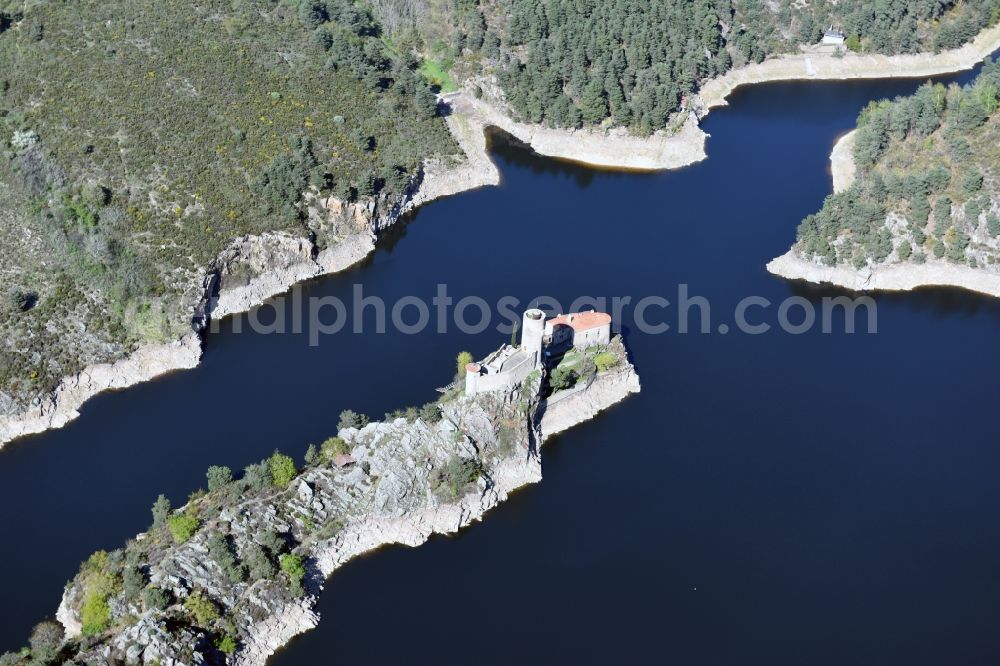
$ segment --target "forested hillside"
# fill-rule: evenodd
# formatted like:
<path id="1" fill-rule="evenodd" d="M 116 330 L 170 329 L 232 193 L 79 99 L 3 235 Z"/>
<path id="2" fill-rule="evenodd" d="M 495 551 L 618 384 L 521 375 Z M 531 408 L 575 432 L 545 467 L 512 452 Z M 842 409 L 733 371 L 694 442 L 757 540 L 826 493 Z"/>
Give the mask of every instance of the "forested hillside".
<path id="1" fill-rule="evenodd" d="M 926 84 L 910 97 L 872 103 L 859 116 L 854 151 L 858 177 L 850 188 L 827 198 L 821 211 L 806 218 L 799 227 L 797 248 L 803 257 L 828 264 L 847 264 L 860 268 L 870 264 L 940 260 L 993 270 L 1000 256 L 1000 171 L 1000 92 L 1000 65 L 991 62 L 974 82 L 964 87 Z"/>
<path id="2" fill-rule="evenodd" d="M 695 2 L 643 2 L 628 0 L 578 2 L 574 0 L 513 0 L 505 32 L 506 48 L 500 59 L 501 82 L 512 106 L 528 120 L 566 126 L 599 122 L 609 116 L 615 124 L 633 127 L 644 134 L 664 126 L 685 95 L 695 89 L 698 81 L 751 61 L 762 61 L 768 54 L 794 51 L 799 43 L 813 44 L 819 40 L 824 26 L 842 25 L 855 49 L 891 53 L 959 45 L 994 18 L 995 0 L 955 3 L 948 17 L 933 28 L 927 22 L 943 17 L 949 3 L 896 1 L 882 6 L 872 2 L 816 3 L 795 9 L 786 1 L 774 12 L 767 3 L 756 0 L 699 0 Z"/>
<path id="3" fill-rule="evenodd" d="M 684 95 L 696 89 L 699 80 L 772 54 L 796 51 L 798 45 L 818 43 L 824 27 L 838 26 L 846 32 L 850 49 L 861 52 L 900 53 L 956 47 L 998 19 L 999 0 L 890 0 L 878 3 L 847 0 L 841 2 L 779 3 L 749 0 L 449 0 L 446 11 L 430 0 L 376 0 L 374 6 L 402 40 L 417 44 L 459 78 L 483 70 L 496 72 L 511 108 L 524 120 L 568 128 L 609 120 L 643 134 L 665 127 L 671 114 L 679 110 Z"/>
<path id="4" fill-rule="evenodd" d="M 0 412 L 51 388 L 58 379 L 89 362 L 112 359 L 145 341 L 169 338 L 191 321 L 190 292 L 219 251 L 236 236 L 283 228 L 307 236 L 299 197 L 309 186 L 349 199 L 391 196 L 405 188 L 423 157 L 457 152 L 414 55 L 392 52 L 380 38 L 381 29 L 368 11 L 347 0 L 302 3 L 265 0 L 149 0 L 4 3 L 0 0 L 0 258 L 5 294 L 0 323 Z"/>

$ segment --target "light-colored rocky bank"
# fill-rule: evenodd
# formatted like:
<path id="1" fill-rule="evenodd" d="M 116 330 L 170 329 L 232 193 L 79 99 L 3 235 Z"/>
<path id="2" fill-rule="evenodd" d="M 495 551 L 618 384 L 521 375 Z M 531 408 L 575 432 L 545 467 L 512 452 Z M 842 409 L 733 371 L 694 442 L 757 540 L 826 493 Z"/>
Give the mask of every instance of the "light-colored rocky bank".
<path id="1" fill-rule="evenodd" d="M 727 104 L 726 99 L 738 86 L 778 81 L 895 78 L 918 78 L 950 73 L 972 68 L 1000 47 L 1000 23 L 982 31 L 969 43 L 959 48 L 942 52 L 889 56 L 877 54 L 855 54 L 849 52 L 840 57 L 835 56 L 832 49 L 816 49 L 806 52 L 775 57 L 732 70 L 725 74 L 705 82 L 699 92 L 700 101 L 706 110 Z"/>
<path id="2" fill-rule="evenodd" d="M 598 167 L 631 170 L 663 170 L 680 168 L 706 159 L 705 144 L 708 135 L 699 128 L 697 118 L 691 113 L 677 132 L 658 131 L 648 138 L 631 135 L 623 128 L 604 129 L 588 128 L 571 130 L 550 128 L 544 126 L 517 122 L 491 104 L 465 92 L 457 92 L 447 96 L 455 114 L 459 115 L 481 132 L 489 127 L 496 127 L 508 133 L 529 146 L 540 155 L 572 161 Z"/>
<path id="3" fill-rule="evenodd" d="M 768 263 L 767 270 L 773 274 L 789 279 L 803 280 L 819 284 L 825 283 L 857 291 L 907 291 L 922 287 L 956 287 L 1000 298 L 1000 274 L 939 260 L 929 259 L 924 264 L 908 263 L 895 263 L 870 267 L 858 270 L 848 266 L 827 266 L 803 259 L 793 249 Z"/>
<path id="4" fill-rule="evenodd" d="M 835 193 L 844 191 L 852 185 L 854 181 L 856 168 L 853 153 L 856 130 L 852 130 L 843 135 L 836 141 L 830 156 L 833 189 Z"/>
<path id="5" fill-rule="evenodd" d="M 60 427 L 79 416 L 79 410 L 86 400 L 103 391 L 125 388 L 174 370 L 192 368 L 197 365 L 201 352 L 201 342 L 197 332 L 190 332 L 174 342 L 144 346 L 126 358 L 116 362 L 92 365 L 79 373 L 63 380 L 51 395 L 40 401 L 37 406 L 29 412 L 0 419 L 0 446 L 16 438 Z"/>
<path id="6" fill-rule="evenodd" d="M 226 663 L 258 666 L 295 636 L 316 626 L 319 620 L 313 606 L 326 578 L 350 559 L 391 544 L 418 546 L 434 534 L 450 534 L 478 520 L 517 489 L 542 480 L 541 449 L 546 439 L 588 419 L 640 389 L 639 380 L 618 337 L 607 348 L 620 360 L 578 390 L 558 393 L 547 400 L 537 398 L 540 380 L 537 375 L 504 392 L 446 396 L 436 404 L 436 412 L 340 430 L 338 449 L 349 454 L 349 460 L 321 452 L 321 460 L 305 468 L 285 489 L 257 489 L 238 480 L 190 503 L 183 512 L 198 516 L 199 530 L 181 545 L 173 542 L 164 528 L 139 535 L 116 561 L 95 574 L 95 566 L 84 566 L 77 578 L 68 585 L 57 615 L 71 638 L 65 652 L 81 663 L 159 663 L 164 666 L 211 663 L 220 656 L 214 646 L 223 632 L 235 638 L 238 648 Z M 169 604 L 151 608 L 140 593 L 119 587 L 106 601 L 111 611 L 110 625 L 95 638 L 75 641 L 81 629 L 80 608 L 94 591 L 94 576 L 126 576 L 115 567 L 139 567 L 146 584 L 168 592 Z M 222 534 L 233 555 L 249 564 L 251 550 L 265 548 L 272 558 L 287 550 L 306 562 L 305 593 L 296 593 L 285 574 L 275 571 L 261 578 L 250 569 L 235 577 L 222 567 L 210 544 Z M 210 599 L 220 617 L 199 621 L 184 601 L 193 596 Z"/>

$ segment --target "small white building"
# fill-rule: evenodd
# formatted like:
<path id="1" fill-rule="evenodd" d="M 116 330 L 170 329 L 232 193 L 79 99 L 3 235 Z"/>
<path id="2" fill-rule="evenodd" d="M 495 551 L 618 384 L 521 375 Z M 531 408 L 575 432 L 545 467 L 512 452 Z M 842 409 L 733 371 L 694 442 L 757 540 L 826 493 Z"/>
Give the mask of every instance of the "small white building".
<path id="1" fill-rule="evenodd" d="M 828 45 L 843 46 L 845 43 L 845 35 L 841 30 L 836 30 L 831 27 L 824 32 L 821 42 L 821 44 Z"/>
<path id="2" fill-rule="evenodd" d="M 542 366 L 545 358 L 562 353 L 573 347 L 584 349 L 592 346 L 610 344 L 611 318 L 608 314 L 591 311 L 561 315 L 546 321 L 544 313 L 537 309 L 529 309 L 523 315 L 521 331 L 521 343 L 519 347 L 506 345 L 489 355 L 483 361 L 466 364 L 466 395 L 503 389 L 521 382 L 534 370 Z"/>

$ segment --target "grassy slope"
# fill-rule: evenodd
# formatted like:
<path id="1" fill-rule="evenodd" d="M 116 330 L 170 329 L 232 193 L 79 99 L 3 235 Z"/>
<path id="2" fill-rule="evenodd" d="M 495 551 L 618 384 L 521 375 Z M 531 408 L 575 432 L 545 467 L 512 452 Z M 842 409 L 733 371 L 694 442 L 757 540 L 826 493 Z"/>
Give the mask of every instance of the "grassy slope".
<path id="1" fill-rule="evenodd" d="M 456 91 L 458 87 L 452 79 L 448 71 L 439 62 L 431 60 L 424 60 L 421 65 L 420 71 L 430 83 L 440 88 L 443 93 Z"/>

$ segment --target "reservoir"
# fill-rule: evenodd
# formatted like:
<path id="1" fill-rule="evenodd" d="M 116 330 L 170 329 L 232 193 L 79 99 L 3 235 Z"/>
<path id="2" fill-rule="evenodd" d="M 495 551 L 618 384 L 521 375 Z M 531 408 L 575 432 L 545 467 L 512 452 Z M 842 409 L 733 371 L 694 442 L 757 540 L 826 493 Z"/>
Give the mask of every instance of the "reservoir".
<path id="1" fill-rule="evenodd" d="M 789 249 L 800 218 L 818 209 L 831 188 L 828 154 L 868 100 L 912 92 L 921 81 L 786 82 L 739 89 L 705 120 L 709 159 L 680 171 L 652 174 L 599 171 L 538 157 L 498 136 L 491 141 L 503 184 L 431 203 L 400 229 L 362 267 L 303 285 L 302 296 L 334 296 L 350 304 L 356 285 L 391 304 L 406 295 L 430 301 L 443 283 L 452 297 L 516 298 L 524 305 L 542 294 L 567 305 L 578 297 L 661 296 L 675 304 L 681 286 L 711 304 L 712 331 L 680 333 L 670 308 L 646 316 L 672 325 L 663 335 L 643 332 L 628 310 L 620 323 L 643 384 L 642 393 L 545 446 L 543 484 L 526 489 L 459 536 L 435 538 L 419 549 L 393 548 L 353 562 L 329 579 L 319 605 L 322 623 L 271 659 L 278 666 L 418 660 L 452 664 L 662 662 L 685 664 L 978 664 L 1000 659 L 1000 578 L 996 574 L 1000 540 L 1000 423 L 995 416 L 1000 359 L 1000 301 L 950 289 L 876 295 L 878 333 L 845 333 L 842 320 L 795 335 L 778 330 L 774 309 L 756 309 L 753 319 L 772 323 L 770 332 L 748 336 L 731 324 L 739 302 L 755 295 L 776 304 L 793 295 L 814 303 L 849 292 L 793 284 L 765 272 L 766 262 Z M 0 454 L 0 522 L 6 530 L 0 561 L 4 606 L 0 651 L 23 644 L 33 624 L 56 610 L 64 583 L 92 551 L 115 548 L 150 524 L 150 505 L 162 491 L 178 506 L 203 480 L 208 465 L 246 466 L 278 449 L 297 456 L 335 432 L 339 412 L 348 408 L 379 418 L 387 411 L 428 402 L 453 378 L 455 354 L 464 348 L 481 357 L 509 337 L 490 328 L 477 336 L 459 330 L 354 334 L 347 328 L 310 346 L 308 332 L 267 335 L 251 333 L 244 314 L 209 335 L 200 367 L 92 400 L 68 427 L 12 444 Z M 265 305 L 259 320 L 275 316 Z"/>

